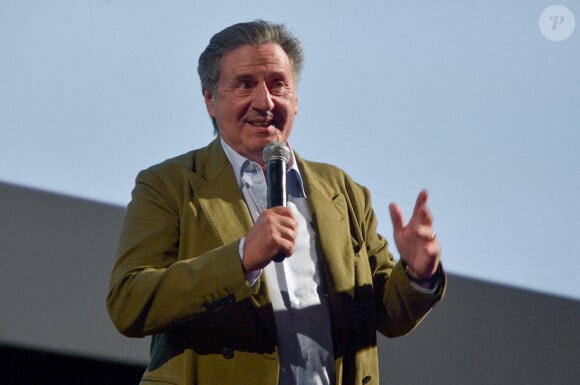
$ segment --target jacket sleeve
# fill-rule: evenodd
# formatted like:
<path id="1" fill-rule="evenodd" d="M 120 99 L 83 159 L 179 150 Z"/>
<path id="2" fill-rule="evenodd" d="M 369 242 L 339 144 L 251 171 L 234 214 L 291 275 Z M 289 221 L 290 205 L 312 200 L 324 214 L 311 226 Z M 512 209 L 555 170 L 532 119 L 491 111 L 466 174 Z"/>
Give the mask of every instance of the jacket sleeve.
<path id="1" fill-rule="evenodd" d="M 181 223 L 183 210 L 190 210 L 194 223 L 201 222 L 193 207 L 187 207 L 186 200 L 155 171 L 145 170 L 138 175 L 122 228 L 117 254 L 117 260 L 111 275 L 107 306 L 111 319 L 120 332 L 130 337 L 140 337 L 158 332 L 184 322 L 198 315 L 247 298 L 252 294 L 244 276 L 238 251 L 239 241 L 205 250 L 198 255 L 186 255 L 180 243 L 180 237 L 185 236 L 201 241 L 208 236 L 211 229 L 204 225 L 184 227 Z"/>

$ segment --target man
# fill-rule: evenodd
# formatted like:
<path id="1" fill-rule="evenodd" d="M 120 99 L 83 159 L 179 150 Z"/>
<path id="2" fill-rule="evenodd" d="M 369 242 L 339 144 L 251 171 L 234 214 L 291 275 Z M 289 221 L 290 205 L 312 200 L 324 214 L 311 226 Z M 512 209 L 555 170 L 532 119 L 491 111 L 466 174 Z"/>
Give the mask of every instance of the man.
<path id="1" fill-rule="evenodd" d="M 142 384 L 379 384 L 376 331 L 392 337 L 410 332 L 443 295 L 445 280 L 439 261 L 440 251 L 426 203 L 427 192 L 420 192 L 411 220 L 405 225 L 398 205 L 389 206 L 401 262 L 395 263 L 384 239 L 376 233 L 376 223 L 368 191 L 334 166 L 305 161 L 292 151 L 287 177 L 288 207 L 266 208 L 266 187 L 262 151 L 270 141 L 288 142 L 298 108 L 296 85 L 303 60 L 299 42 L 280 25 L 259 21 L 234 25 L 216 34 L 200 57 L 198 70 L 206 106 L 219 137 L 206 147 L 173 158 L 140 173 L 126 215 L 107 301 L 110 316 L 120 332 L 133 337 L 152 335 L 151 358 Z M 281 263 L 271 261 L 280 252 L 285 258 Z"/>

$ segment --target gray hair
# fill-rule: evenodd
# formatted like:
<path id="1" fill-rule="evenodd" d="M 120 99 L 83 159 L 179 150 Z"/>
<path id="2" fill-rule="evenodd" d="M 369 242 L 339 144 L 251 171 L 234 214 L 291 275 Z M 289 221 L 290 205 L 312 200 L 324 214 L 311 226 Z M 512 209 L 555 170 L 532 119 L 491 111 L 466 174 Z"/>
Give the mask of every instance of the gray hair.
<path id="1" fill-rule="evenodd" d="M 197 69 L 201 82 L 202 90 L 206 89 L 213 95 L 216 91 L 217 85 L 219 78 L 221 60 L 224 55 L 229 52 L 244 45 L 248 45 L 257 46 L 268 43 L 276 43 L 281 46 L 289 58 L 292 65 L 294 80 L 297 84 L 301 72 L 303 61 L 303 52 L 299 40 L 292 35 L 283 24 L 276 24 L 262 20 L 256 20 L 254 21 L 235 24 L 224 29 L 213 36 L 205 50 L 200 55 Z"/>

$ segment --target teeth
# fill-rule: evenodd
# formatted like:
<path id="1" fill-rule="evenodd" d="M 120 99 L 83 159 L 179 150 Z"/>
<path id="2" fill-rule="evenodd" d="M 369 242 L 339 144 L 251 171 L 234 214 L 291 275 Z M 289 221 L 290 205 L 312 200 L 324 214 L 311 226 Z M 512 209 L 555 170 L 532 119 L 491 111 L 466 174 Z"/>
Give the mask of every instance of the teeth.
<path id="1" fill-rule="evenodd" d="M 251 124 L 258 127 L 266 127 L 270 125 L 272 123 L 266 122 L 262 123 L 258 122 L 252 122 Z"/>

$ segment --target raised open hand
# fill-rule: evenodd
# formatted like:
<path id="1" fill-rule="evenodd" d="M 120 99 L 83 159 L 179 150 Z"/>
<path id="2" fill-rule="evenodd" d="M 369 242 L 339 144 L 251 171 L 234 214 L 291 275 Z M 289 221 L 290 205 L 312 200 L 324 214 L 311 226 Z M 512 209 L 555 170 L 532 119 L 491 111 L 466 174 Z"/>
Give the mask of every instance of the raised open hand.
<path id="1" fill-rule="evenodd" d="M 398 249 L 402 261 L 407 264 L 407 272 L 414 278 L 418 280 L 430 278 L 437 271 L 440 261 L 440 246 L 433 229 L 433 219 L 427 207 L 428 192 L 424 190 L 419 193 L 412 216 L 407 225 L 405 225 L 402 212 L 400 208 L 397 204 L 393 203 L 389 204 L 390 213 L 393 225 L 395 243 Z"/>

